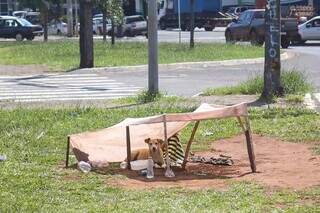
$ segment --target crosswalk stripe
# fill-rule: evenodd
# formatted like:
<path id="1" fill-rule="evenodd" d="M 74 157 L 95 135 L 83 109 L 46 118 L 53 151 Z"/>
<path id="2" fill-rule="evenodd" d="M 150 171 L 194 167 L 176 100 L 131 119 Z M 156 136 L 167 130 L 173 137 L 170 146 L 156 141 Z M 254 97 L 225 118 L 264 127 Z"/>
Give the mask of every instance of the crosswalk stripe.
<path id="1" fill-rule="evenodd" d="M 47 75 L 13 76 L 0 76 L 0 101 L 26 102 L 51 101 L 65 101 L 88 100 L 116 99 L 117 98 L 135 95 L 142 88 L 137 86 L 127 85 L 121 82 L 118 82 L 105 76 L 100 76 L 96 74 L 45 74 Z"/>
<path id="2" fill-rule="evenodd" d="M 95 100 L 103 100 L 118 99 L 123 97 L 127 97 L 132 96 L 135 94 L 132 94 L 128 95 L 121 95 L 106 97 L 86 97 L 68 98 L 56 98 L 44 99 L 40 98 L 36 99 L 25 99 L 17 100 L 19 99 L 11 100 L 5 100 L 3 101 L 14 102 L 43 102 L 60 101 L 78 101 Z"/>
<path id="3" fill-rule="evenodd" d="M 29 75 L 11 76 L 0 76 L 0 80 L 3 79 L 20 79 L 37 78 L 65 78 L 70 77 L 74 78 L 75 76 L 80 77 L 106 77 L 104 76 L 100 76 L 96 74 L 41 74 L 39 75 Z"/>
<path id="4" fill-rule="evenodd" d="M 66 91 L 41 91 L 39 92 L 0 92 L 0 98 L 9 96 L 15 96 L 28 95 L 33 96 L 38 95 L 57 95 L 62 94 L 62 95 L 66 93 Z M 83 94 L 83 93 L 88 94 L 95 94 L 98 92 L 96 91 L 71 91 L 66 94 L 72 95 Z M 138 89 L 133 90 L 131 89 L 116 89 L 112 90 L 113 93 L 128 92 L 137 92 L 140 90 Z"/>
<path id="5" fill-rule="evenodd" d="M 113 87 L 97 88 L 92 88 L 87 89 L 79 87 L 77 88 L 67 88 L 47 89 L 28 89 L 19 87 L 15 88 L 0 88 L 0 93 L 2 94 L 6 94 L 6 93 L 10 94 L 15 93 L 35 93 L 39 92 L 40 93 L 45 92 L 43 93 L 50 92 L 70 92 L 70 93 L 78 91 L 81 92 L 99 92 L 108 91 L 113 90 L 111 91 L 123 90 L 127 90 L 138 91 L 142 89 L 141 87 L 125 87 L 111 86 Z"/>

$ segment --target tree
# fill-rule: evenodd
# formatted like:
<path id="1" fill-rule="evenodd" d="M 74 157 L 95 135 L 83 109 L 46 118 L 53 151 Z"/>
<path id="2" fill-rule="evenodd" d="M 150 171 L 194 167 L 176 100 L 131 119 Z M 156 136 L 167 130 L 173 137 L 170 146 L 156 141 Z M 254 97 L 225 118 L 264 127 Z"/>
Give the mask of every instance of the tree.
<path id="1" fill-rule="evenodd" d="M 18 0 L 19 4 L 21 7 L 25 7 L 33 9 L 35 12 L 38 8 L 40 12 L 40 15 L 41 23 L 44 29 L 44 41 L 47 41 L 48 39 L 48 27 L 47 29 L 48 24 L 50 8 L 52 5 L 53 4 L 60 4 L 62 0 Z"/>
<path id="2" fill-rule="evenodd" d="M 194 36 L 195 20 L 195 14 L 194 10 L 195 4 L 195 0 L 190 0 L 190 48 L 194 48 Z"/>
<path id="3" fill-rule="evenodd" d="M 114 44 L 115 42 L 115 32 L 114 34 L 115 29 L 115 25 L 118 26 L 122 24 L 124 14 L 123 16 L 122 0 L 97 0 L 97 3 L 103 14 L 103 30 L 104 40 L 106 40 L 106 24 L 105 19 L 108 18 L 111 20 L 111 26 L 112 24 L 111 33 L 111 38 L 112 36 L 111 43 Z"/>
<path id="4" fill-rule="evenodd" d="M 93 33 L 92 26 L 93 22 L 92 18 L 93 0 L 81 0 L 79 1 L 80 9 L 80 37 L 79 41 L 80 47 L 80 68 L 92 68 L 94 65 L 93 41 Z"/>

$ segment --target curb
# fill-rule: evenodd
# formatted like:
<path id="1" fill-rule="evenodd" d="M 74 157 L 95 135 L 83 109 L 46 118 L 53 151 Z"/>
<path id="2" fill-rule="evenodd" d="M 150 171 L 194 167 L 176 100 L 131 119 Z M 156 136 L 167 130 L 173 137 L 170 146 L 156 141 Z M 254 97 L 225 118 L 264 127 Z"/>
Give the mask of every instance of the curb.
<path id="1" fill-rule="evenodd" d="M 188 69 L 196 67 L 199 68 L 203 68 L 221 66 L 248 65 L 262 63 L 264 62 L 264 58 L 257 58 L 253 59 L 237 59 L 233 60 L 213 61 L 189 62 L 174 63 L 168 64 L 159 64 L 159 70 L 162 69 L 175 69 L 179 68 L 188 67 Z M 72 72 L 86 72 L 90 71 L 101 72 L 101 71 L 106 72 L 122 72 L 131 70 L 130 71 L 130 72 L 135 71 L 144 71 L 148 69 L 148 65 L 137 65 L 133 66 L 127 66 L 109 67 L 89 68 L 79 69 Z M 287 60 L 293 57 L 295 55 L 294 54 L 286 52 L 285 52 L 281 54 L 281 60 Z"/>
<path id="2" fill-rule="evenodd" d="M 310 109 L 314 110 L 319 111 L 320 107 L 320 101 L 319 97 L 316 97 L 315 93 L 307 93 L 304 98 L 304 102 L 307 108 Z M 320 97 L 320 93 L 316 93 L 319 95 Z"/>

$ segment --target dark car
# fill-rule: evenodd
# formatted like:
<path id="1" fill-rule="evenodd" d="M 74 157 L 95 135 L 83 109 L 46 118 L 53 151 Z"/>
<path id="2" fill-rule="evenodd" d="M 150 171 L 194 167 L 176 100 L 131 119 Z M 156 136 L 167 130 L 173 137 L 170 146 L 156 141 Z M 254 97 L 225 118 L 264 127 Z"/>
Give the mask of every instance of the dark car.
<path id="1" fill-rule="evenodd" d="M 250 41 L 254 45 L 263 45 L 265 38 L 265 10 L 261 9 L 254 9 L 252 10 L 247 10 L 240 15 L 238 19 L 234 19 L 227 27 L 225 33 L 226 43 L 232 43 L 236 41 Z M 283 48 L 287 48 L 293 40 L 297 37 L 298 33 L 298 25 L 296 19 L 292 18 L 281 18 L 281 45 Z"/>
<path id="2" fill-rule="evenodd" d="M 28 21 L 24 19 L 11 16 L 0 16 L 0 38 L 14 38 L 18 41 L 21 41 L 26 38 L 28 40 L 33 40 L 35 36 L 39 36 L 43 34 L 43 30 L 41 26 L 32 24 Z"/>

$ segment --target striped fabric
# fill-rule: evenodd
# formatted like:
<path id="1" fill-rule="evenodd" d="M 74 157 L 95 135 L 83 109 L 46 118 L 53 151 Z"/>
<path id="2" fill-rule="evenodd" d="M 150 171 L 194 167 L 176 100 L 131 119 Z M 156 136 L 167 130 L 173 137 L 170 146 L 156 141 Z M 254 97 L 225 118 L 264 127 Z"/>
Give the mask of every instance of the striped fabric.
<path id="1" fill-rule="evenodd" d="M 176 133 L 175 135 L 174 135 L 168 139 L 169 159 L 170 157 L 171 163 L 175 166 L 181 166 L 182 162 L 183 164 L 184 156 L 184 151 L 180 142 L 179 138 Z M 164 149 L 164 155 L 163 153 L 164 160 L 166 157 L 166 153 L 167 153 Z"/>

